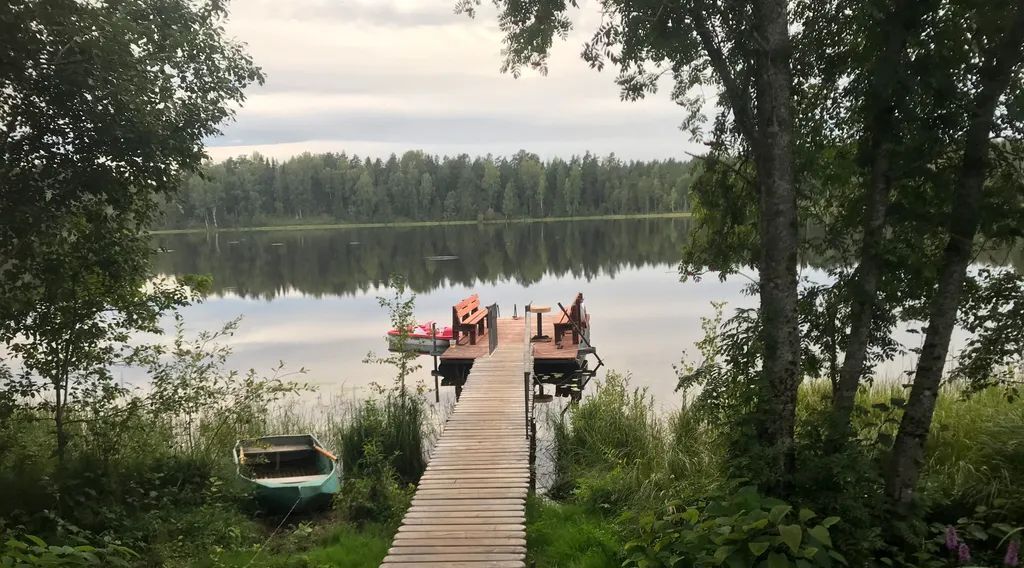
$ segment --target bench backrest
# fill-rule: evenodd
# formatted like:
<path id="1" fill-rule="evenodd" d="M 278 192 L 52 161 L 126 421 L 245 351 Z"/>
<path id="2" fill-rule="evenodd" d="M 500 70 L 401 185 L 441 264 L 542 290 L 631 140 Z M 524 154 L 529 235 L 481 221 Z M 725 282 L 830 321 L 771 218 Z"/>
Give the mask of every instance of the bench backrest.
<path id="1" fill-rule="evenodd" d="M 453 307 L 453 323 L 457 324 L 463 322 L 470 315 L 478 310 L 480 306 L 479 298 L 477 294 L 474 294 L 469 297 L 462 300 Z"/>

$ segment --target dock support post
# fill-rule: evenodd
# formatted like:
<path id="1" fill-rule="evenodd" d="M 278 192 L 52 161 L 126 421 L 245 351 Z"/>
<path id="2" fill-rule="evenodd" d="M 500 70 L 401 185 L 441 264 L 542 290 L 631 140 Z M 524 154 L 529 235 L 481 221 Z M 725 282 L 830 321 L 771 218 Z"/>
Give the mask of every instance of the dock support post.
<path id="1" fill-rule="evenodd" d="M 527 370 L 524 374 L 524 393 L 525 423 L 525 434 L 528 440 L 531 434 L 530 427 L 530 401 L 531 391 L 530 384 L 531 372 Z"/>
<path id="2" fill-rule="evenodd" d="M 536 492 L 536 420 L 531 420 L 530 429 L 531 427 L 531 433 L 529 442 L 529 491 L 531 494 Z"/>

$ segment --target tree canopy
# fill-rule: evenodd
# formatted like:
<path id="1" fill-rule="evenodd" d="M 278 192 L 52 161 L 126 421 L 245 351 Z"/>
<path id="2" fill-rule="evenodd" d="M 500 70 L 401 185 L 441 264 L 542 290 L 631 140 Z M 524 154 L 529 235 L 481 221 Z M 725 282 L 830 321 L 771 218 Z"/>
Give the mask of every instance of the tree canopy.
<path id="1" fill-rule="evenodd" d="M 88 1 L 59 0 L 51 2 L 6 2 L 0 11 L 0 339 L 23 361 L 28 379 L 41 379 L 37 387 L 49 387 L 54 395 L 52 409 L 57 428 L 58 455 L 67 443 L 61 418 L 75 381 L 103 380 L 113 349 L 132 330 L 151 330 L 160 311 L 185 300 L 184 290 L 151 285 L 150 246 L 145 232 L 157 211 L 158 198 L 178 189 L 183 175 L 198 169 L 205 156 L 203 143 L 244 99 L 244 87 L 264 79 L 241 45 L 227 37 L 223 25 L 227 12 L 223 1 L 163 0 Z"/>
<path id="2" fill-rule="evenodd" d="M 537 155 L 522 151 L 510 157 L 431 156 L 417 150 L 380 160 L 343 153 L 303 154 L 280 162 L 256 154 L 207 165 L 201 173 L 188 177 L 183 190 L 165 205 L 161 227 L 225 227 L 309 221 L 360 222 L 408 220 L 479 219 L 689 211 L 689 187 L 697 168 L 693 162 L 672 160 L 623 161 L 612 155 L 600 158 L 588 153 L 568 159 L 541 160 Z"/>

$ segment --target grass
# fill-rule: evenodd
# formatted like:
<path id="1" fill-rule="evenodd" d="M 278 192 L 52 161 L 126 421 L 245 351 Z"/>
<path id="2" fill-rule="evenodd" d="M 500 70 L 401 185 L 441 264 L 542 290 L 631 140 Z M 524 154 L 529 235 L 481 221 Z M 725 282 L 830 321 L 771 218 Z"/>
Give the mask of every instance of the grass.
<path id="1" fill-rule="evenodd" d="M 717 432 L 686 404 L 676 414 L 658 415 L 646 391 L 630 388 L 628 377 L 609 373 L 605 380 L 569 414 L 548 418 L 552 434 L 554 479 L 549 494 L 555 501 L 534 500 L 528 504 L 529 556 L 540 566 L 619 566 L 621 545 L 636 538 L 638 521 L 652 518 L 670 501 L 693 505 L 728 494 L 743 481 L 731 478 L 737 462 L 729 462 L 729 432 Z M 1014 527 L 1024 523 L 1024 406 L 1007 399 L 1003 390 L 992 388 L 969 396 L 959 385 L 946 385 L 938 402 L 919 488 L 927 508 L 921 510 L 918 538 L 930 538 L 928 524 L 941 527 L 974 514 L 978 506 L 988 507 L 988 522 L 1004 522 Z M 834 536 L 837 546 L 856 563 L 872 563 L 881 555 L 891 554 L 884 541 L 889 522 L 881 475 L 891 438 L 899 424 L 900 402 L 907 395 L 901 385 L 885 383 L 862 388 L 854 423 L 860 443 L 834 455 L 822 446 L 825 421 L 832 397 L 828 381 L 808 381 L 800 388 L 798 406 L 798 476 L 791 497 L 793 505 L 843 518 Z"/>
<path id="2" fill-rule="evenodd" d="M 949 503 L 954 507 L 970 510 L 979 505 L 991 507 L 1009 508 L 1014 515 L 1024 517 L 1024 458 L 1024 404 L 1008 400 L 1005 392 L 998 388 L 991 388 L 975 393 L 968 393 L 960 384 L 946 384 L 937 402 L 919 489 L 924 494 Z M 897 383 L 881 383 L 862 388 L 858 395 L 858 406 L 870 410 L 855 416 L 855 425 L 865 443 L 874 442 L 878 434 L 894 437 L 898 423 L 898 410 L 890 405 L 894 400 L 907 399 L 907 391 Z M 831 396 L 830 386 L 827 381 L 808 381 L 801 388 L 799 409 L 806 422 L 814 413 L 826 410 Z"/>
<path id="3" fill-rule="evenodd" d="M 313 534 L 305 527 L 286 536 L 283 545 L 273 546 L 261 550 L 251 548 L 223 552 L 210 561 L 200 566 L 211 568 L 323 568 L 331 567 L 362 568 L 378 567 L 385 557 L 392 538 L 393 530 L 377 525 L 358 527 L 348 524 L 334 525 L 319 535 Z"/>
<path id="4" fill-rule="evenodd" d="M 350 229 L 381 228 L 389 227 L 394 228 L 450 226 L 489 224 L 528 223 L 539 223 L 573 221 L 612 220 L 663 218 L 679 218 L 690 217 L 690 213 L 677 212 L 669 213 L 599 215 L 569 217 L 518 218 L 506 219 L 472 220 L 403 221 L 366 223 L 326 223 L 292 224 L 229 228 L 220 228 L 218 232 L 247 232 Z M 160 229 L 149 231 L 153 235 L 172 234 L 190 234 L 207 232 L 206 228 L 189 228 L 185 229 Z"/>
<path id="5" fill-rule="evenodd" d="M 630 388 L 628 377 L 609 372 L 602 384 L 565 419 L 553 416 L 550 424 L 554 440 L 554 480 L 550 494 L 561 499 L 569 498 L 590 508 L 619 511 L 649 511 L 657 509 L 670 498 L 696 497 L 715 490 L 723 476 L 721 443 L 712 431 L 695 418 L 686 406 L 668 416 L 659 416 L 647 391 Z"/>
<path id="6" fill-rule="evenodd" d="M 526 511 L 527 523 L 528 565 L 535 566 L 569 568 L 613 568 L 621 565 L 619 555 L 623 545 L 618 532 L 608 521 L 597 514 L 578 505 L 557 503 L 534 496 L 528 499 Z"/>

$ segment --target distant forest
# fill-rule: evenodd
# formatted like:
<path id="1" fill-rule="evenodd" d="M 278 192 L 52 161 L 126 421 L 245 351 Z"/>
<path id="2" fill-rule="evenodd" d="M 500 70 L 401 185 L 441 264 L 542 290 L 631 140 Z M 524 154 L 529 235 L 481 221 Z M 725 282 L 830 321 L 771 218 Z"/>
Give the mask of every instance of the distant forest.
<path id="1" fill-rule="evenodd" d="M 486 219 L 678 212 L 689 211 L 689 187 L 694 174 L 693 161 L 621 161 L 613 155 L 601 158 L 590 154 L 546 161 L 523 150 L 511 157 L 438 157 L 411 150 L 400 157 L 392 154 L 387 160 L 363 158 L 343 153 L 303 154 L 281 162 L 256 154 L 206 165 L 202 174 L 188 177 L 181 192 L 165 206 L 162 228 L 223 227 L 326 222 L 371 222 Z"/>

